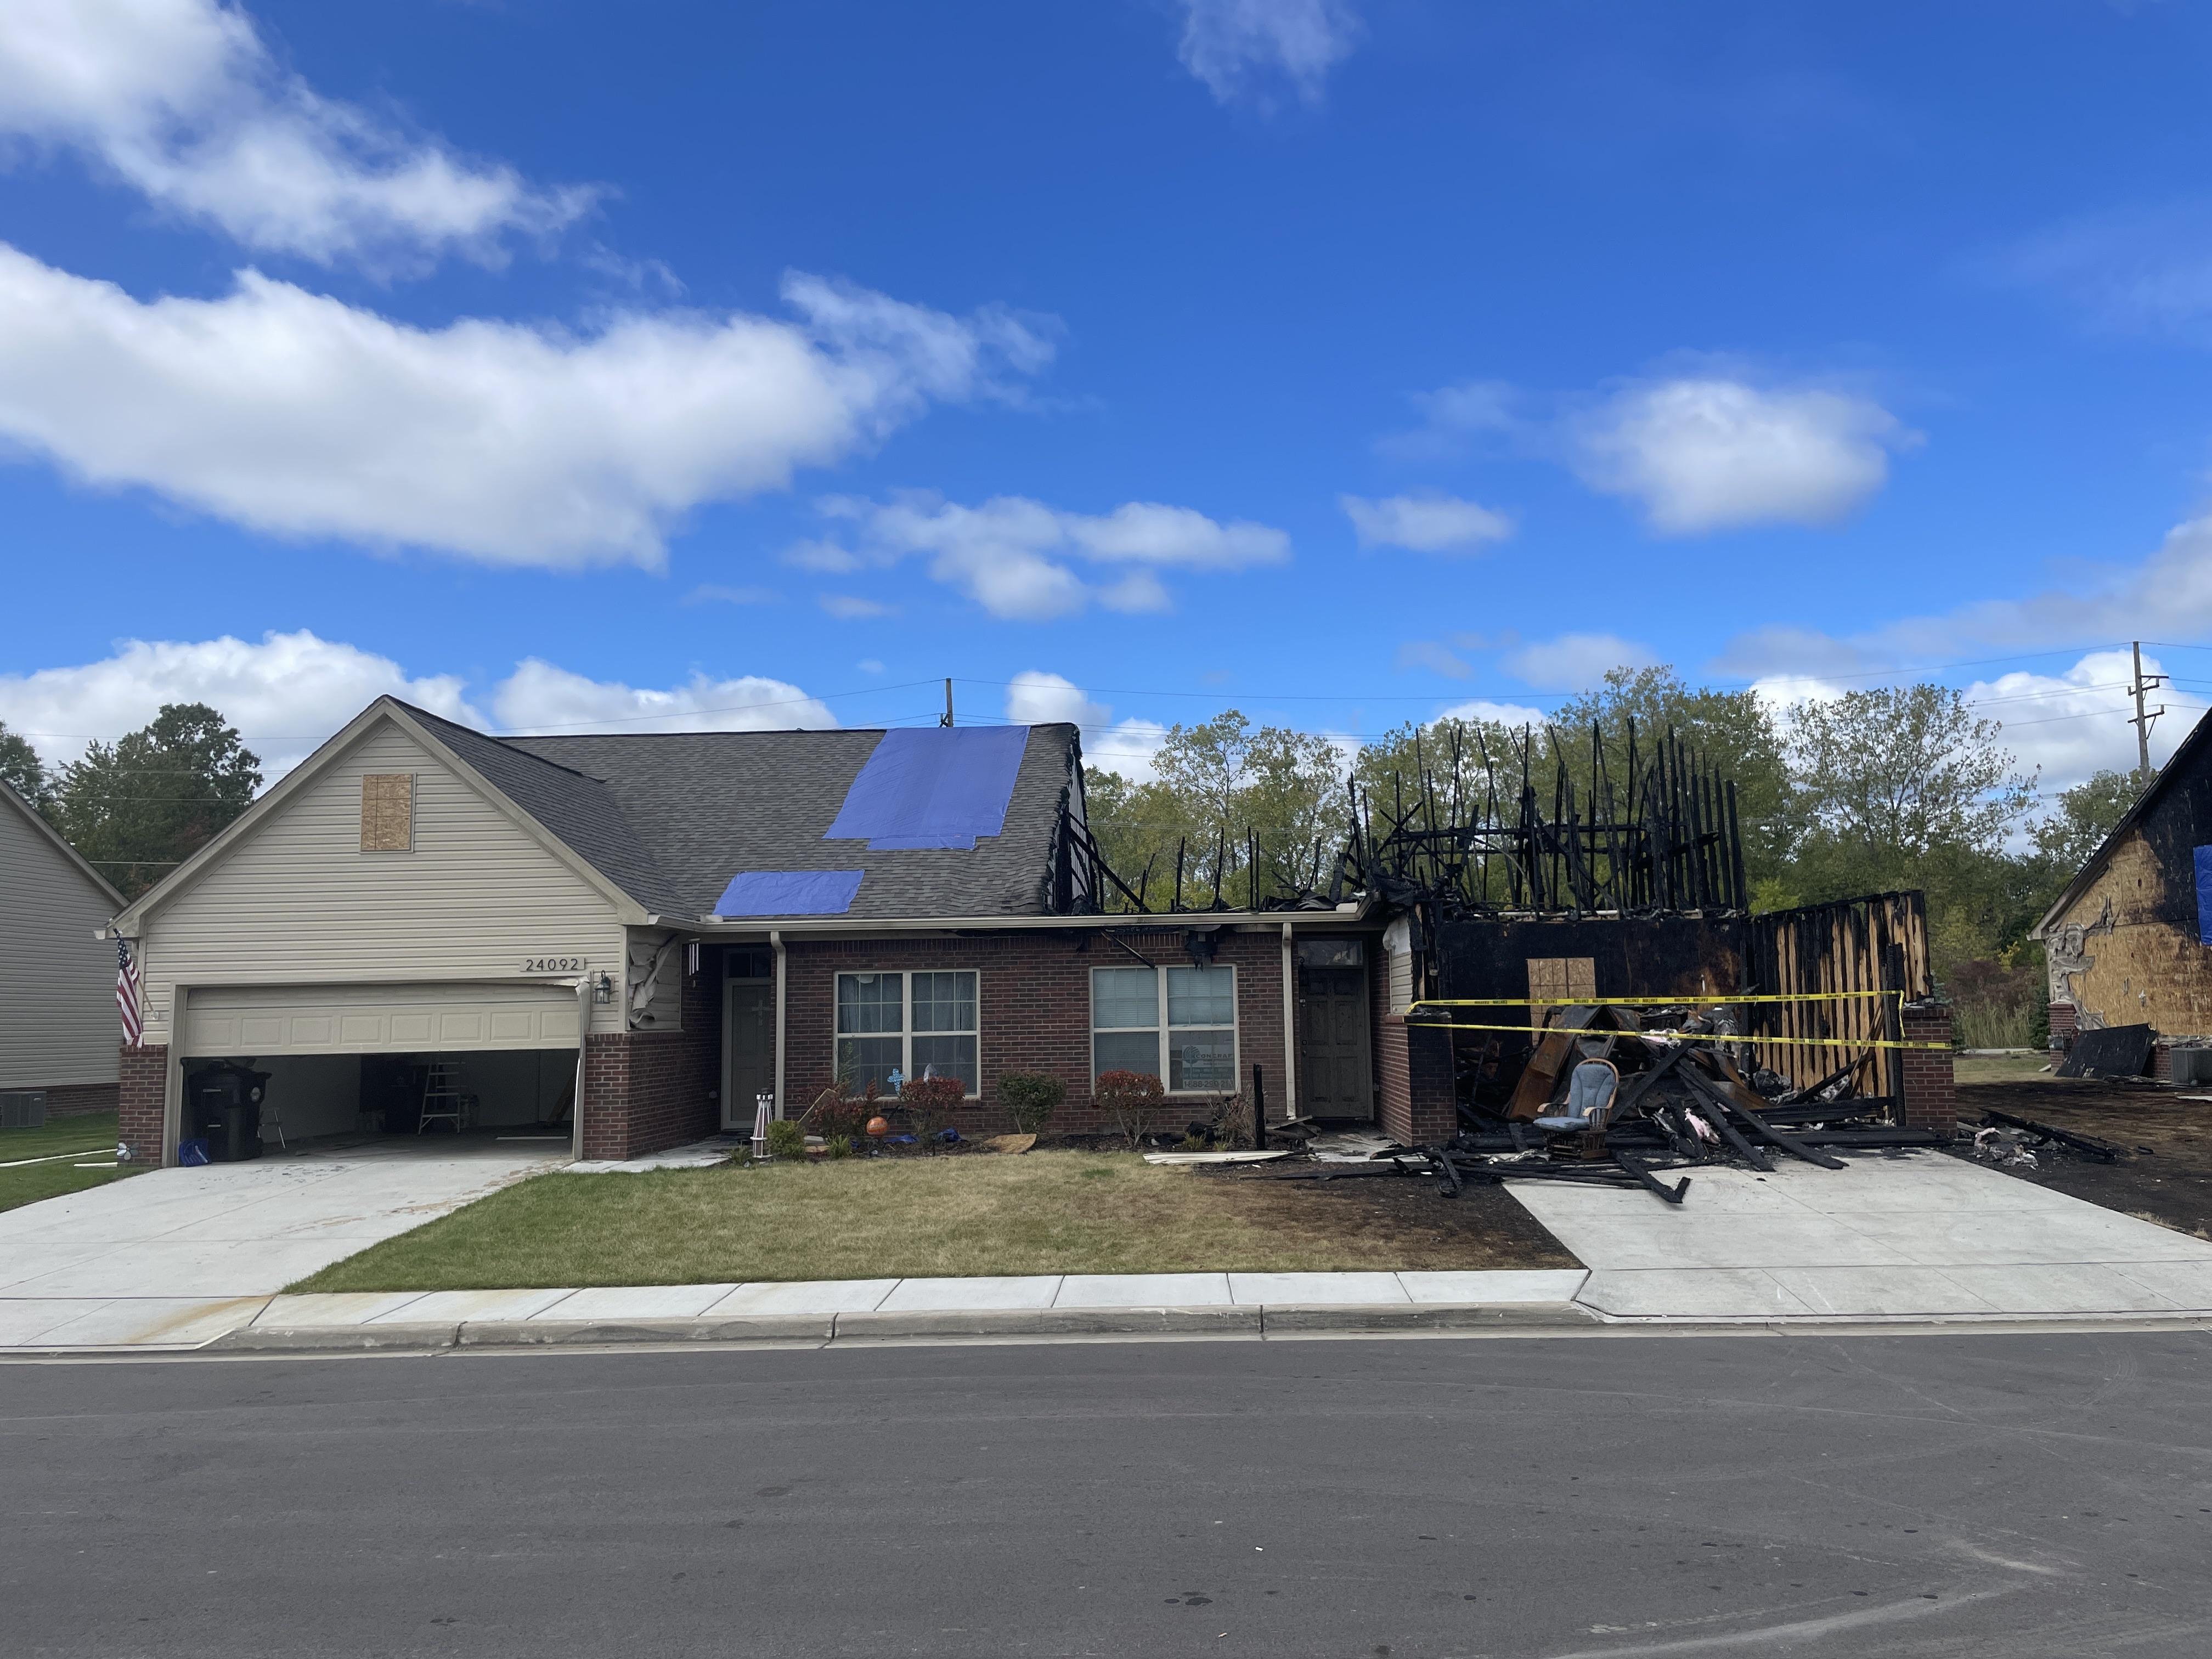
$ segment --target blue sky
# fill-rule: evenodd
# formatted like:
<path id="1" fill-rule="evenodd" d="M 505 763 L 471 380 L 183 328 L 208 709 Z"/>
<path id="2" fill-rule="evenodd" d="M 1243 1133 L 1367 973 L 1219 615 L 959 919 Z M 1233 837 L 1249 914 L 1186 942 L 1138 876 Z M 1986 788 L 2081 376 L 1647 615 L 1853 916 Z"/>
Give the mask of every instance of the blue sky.
<path id="1" fill-rule="evenodd" d="M 0 21 L 0 506 L 13 626 L 0 635 L 0 716 L 59 759 L 185 696 L 216 702 L 282 765 L 384 690 L 498 728 L 904 721 L 932 717 L 946 674 L 973 718 L 1082 718 L 1095 759 L 1139 765 L 1163 725 L 1221 708 L 1353 737 L 1459 707 L 1540 711 L 1621 660 L 1792 697 L 1914 673 L 1967 687 L 2050 784 L 2132 758 L 2112 646 L 2140 636 L 2171 676 L 2163 751 L 2212 690 L 2212 198 L 2204 184 L 2212 11 L 2169 0 L 1808 6 L 1374 0 L 1093 0 L 1071 4 L 219 4 L 216 0 L 19 0 Z"/>

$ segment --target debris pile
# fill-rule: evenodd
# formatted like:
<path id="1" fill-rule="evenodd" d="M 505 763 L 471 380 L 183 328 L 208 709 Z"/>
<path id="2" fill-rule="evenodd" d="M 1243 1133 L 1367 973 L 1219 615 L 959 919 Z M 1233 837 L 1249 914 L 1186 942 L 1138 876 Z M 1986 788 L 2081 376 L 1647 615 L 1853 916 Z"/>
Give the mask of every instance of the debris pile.
<path id="1" fill-rule="evenodd" d="M 2052 1157 L 2081 1156 L 2106 1164 L 2117 1162 L 2124 1149 L 2105 1140 L 1995 1109 L 1984 1111 L 1980 1127 L 1961 1122 L 1960 1128 L 1972 1133 L 1971 1155 L 1998 1168 L 2034 1169 Z"/>

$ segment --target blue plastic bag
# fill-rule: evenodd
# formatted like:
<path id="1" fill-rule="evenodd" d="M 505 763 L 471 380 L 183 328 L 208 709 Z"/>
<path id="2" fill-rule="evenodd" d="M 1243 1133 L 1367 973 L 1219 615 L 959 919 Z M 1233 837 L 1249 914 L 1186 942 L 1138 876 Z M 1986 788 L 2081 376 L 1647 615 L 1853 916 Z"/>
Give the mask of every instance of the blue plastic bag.
<path id="1" fill-rule="evenodd" d="M 179 1164 L 185 1167 L 208 1166 L 211 1162 L 206 1141 L 203 1139 L 185 1139 L 179 1142 Z"/>

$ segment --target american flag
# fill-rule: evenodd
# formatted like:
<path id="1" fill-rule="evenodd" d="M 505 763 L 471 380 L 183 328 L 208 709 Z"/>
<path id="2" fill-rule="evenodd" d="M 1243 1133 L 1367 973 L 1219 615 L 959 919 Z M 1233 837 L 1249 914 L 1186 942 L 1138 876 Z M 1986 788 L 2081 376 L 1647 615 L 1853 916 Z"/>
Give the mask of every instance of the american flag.
<path id="1" fill-rule="evenodd" d="M 139 1046 L 143 1032 L 141 1006 L 141 981 L 138 966 L 132 955 L 127 940 L 118 938 L 118 972 L 115 995 L 126 1044 L 134 1048 Z"/>

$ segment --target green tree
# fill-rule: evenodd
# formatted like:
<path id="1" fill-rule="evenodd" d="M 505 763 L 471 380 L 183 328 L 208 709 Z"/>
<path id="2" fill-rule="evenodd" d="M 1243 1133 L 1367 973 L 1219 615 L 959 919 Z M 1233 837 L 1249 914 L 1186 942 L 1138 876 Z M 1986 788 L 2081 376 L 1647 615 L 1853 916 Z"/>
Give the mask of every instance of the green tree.
<path id="1" fill-rule="evenodd" d="M 0 722 L 0 781 L 3 781 L 35 808 L 44 810 L 48 787 L 48 779 L 39 755 L 26 739 Z"/>
<path id="2" fill-rule="evenodd" d="M 1800 706 L 1790 715 L 1787 735 L 1799 832 L 1790 879 L 1808 902 L 1902 888 L 1919 888 L 1929 896 L 1931 948 L 1940 972 L 1961 961 L 1997 957 L 2016 944 L 2033 920 L 2042 884 L 2033 867 L 2006 848 L 2035 800 L 2033 779 L 2018 775 L 1997 721 L 1974 716 L 1961 692 L 1931 684 L 1855 691 Z"/>
<path id="3" fill-rule="evenodd" d="M 2057 795 L 2055 810 L 2032 826 L 2032 837 L 2039 854 L 2051 865 L 2057 886 L 2063 886 L 2087 860 L 2134 805 L 2142 792 L 2142 781 L 2136 772 L 2105 769 Z"/>
<path id="4" fill-rule="evenodd" d="M 149 725 L 109 744 L 94 742 L 81 759 L 64 769 L 52 791 L 50 817 L 70 843 L 128 897 L 134 899 L 198 849 L 249 806 L 263 780 L 258 761 L 216 709 L 196 703 L 164 705 Z"/>
<path id="5" fill-rule="evenodd" d="M 1256 726 L 1233 708 L 1200 724 L 1172 727 L 1154 760 L 1154 778 L 1140 783 L 1109 771 L 1086 775 L 1086 801 L 1091 829 L 1110 867 L 1133 887 L 1142 884 L 1149 905 L 1163 908 L 1173 896 L 1178 848 L 1182 852 L 1183 902 L 1201 908 L 1215 902 L 1240 909 L 1250 901 L 1254 885 L 1250 859 L 1258 862 L 1257 891 L 1262 900 L 1311 878 L 1318 844 L 1323 876 L 1343 839 L 1348 820 L 1341 796 L 1342 770 L 1336 746 L 1327 738 L 1273 726 Z"/>

